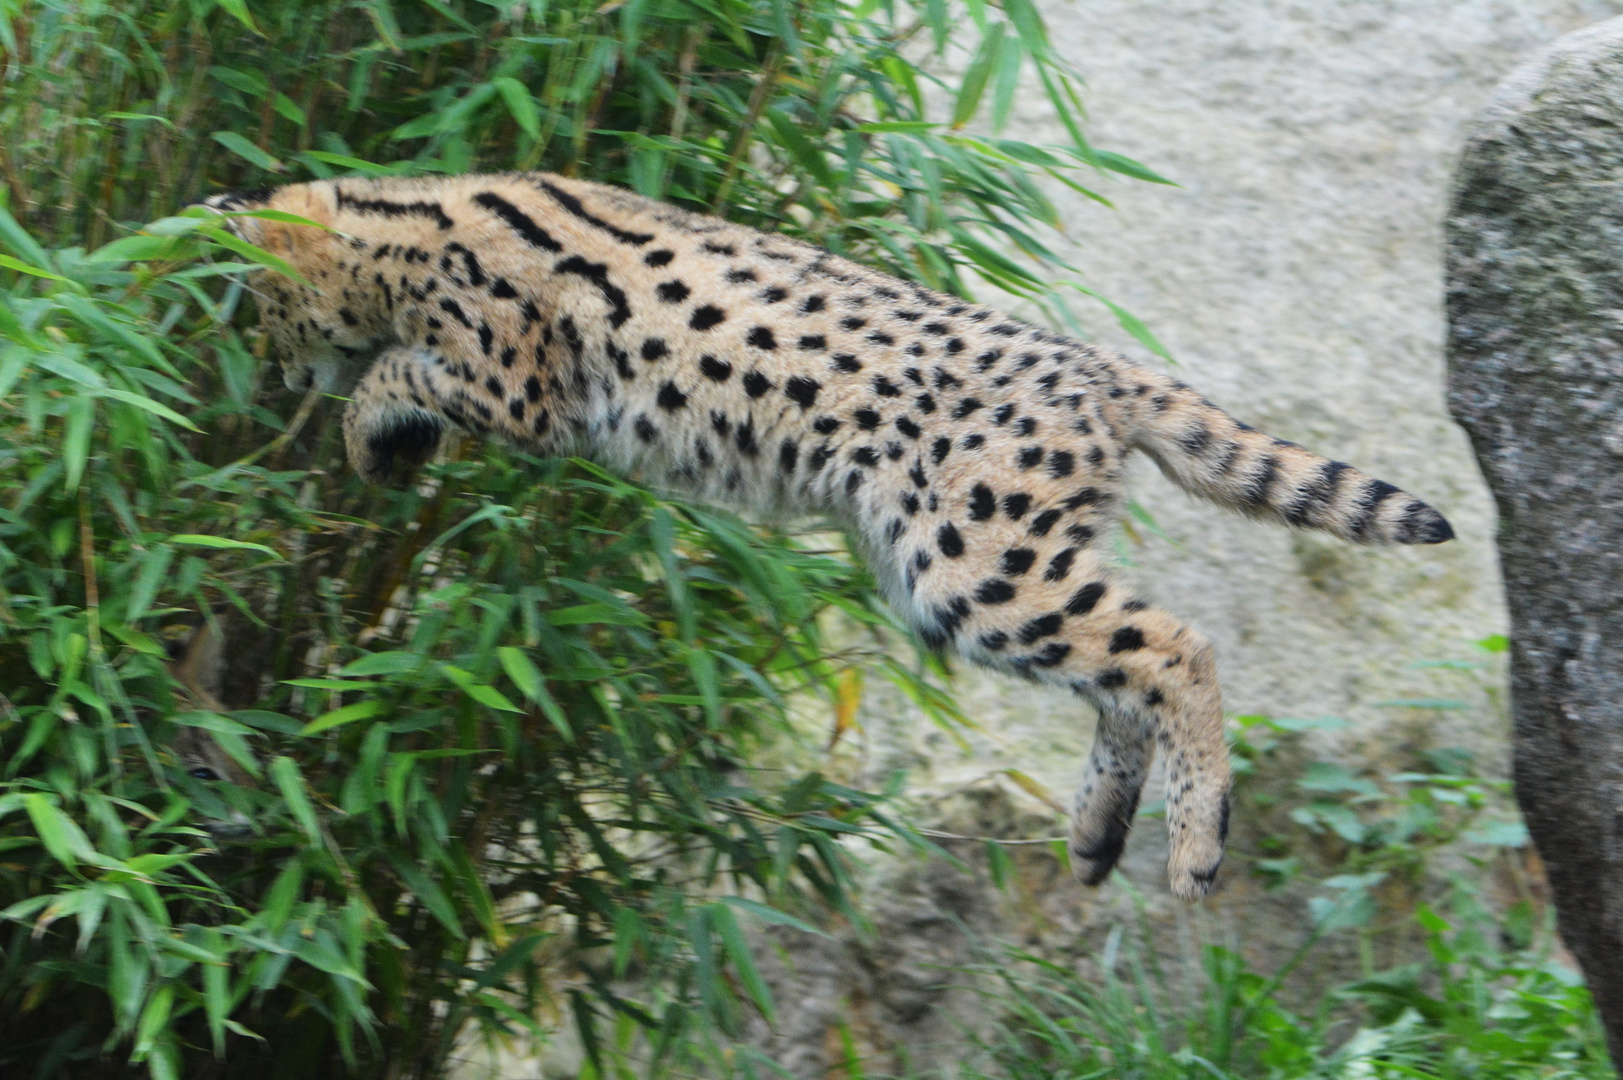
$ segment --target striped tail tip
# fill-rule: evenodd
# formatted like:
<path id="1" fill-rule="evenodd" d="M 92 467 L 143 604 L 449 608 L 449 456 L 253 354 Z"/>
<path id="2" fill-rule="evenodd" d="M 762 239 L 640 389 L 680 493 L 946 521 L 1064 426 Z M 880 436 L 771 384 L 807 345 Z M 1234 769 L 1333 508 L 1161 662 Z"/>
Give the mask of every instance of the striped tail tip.
<path id="1" fill-rule="evenodd" d="M 1399 542 L 1409 544 L 1437 544 L 1446 542 L 1455 538 L 1455 533 L 1450 523 L 1438 511 L 1423 503 L 1418 503 L 1416 510 L 1411 510 L 1406 521 L 1406 533 L 1399 538 Z"/>

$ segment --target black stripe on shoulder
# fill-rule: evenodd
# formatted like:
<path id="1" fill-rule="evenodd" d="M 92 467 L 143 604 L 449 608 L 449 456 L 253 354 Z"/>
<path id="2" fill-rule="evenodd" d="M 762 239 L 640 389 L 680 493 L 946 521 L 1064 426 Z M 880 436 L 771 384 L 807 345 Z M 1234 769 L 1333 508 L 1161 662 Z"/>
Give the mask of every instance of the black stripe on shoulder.
<path id="1" fill-rule="evenodd" d="M 472 198 L 476 204 L 496 214 L 514 231 L 530 245 L 551 252 L 560 252 L 564 249 L 549 233 L 511 203 L 492 192 L 480 192 Z"/>
<path id="2" fill-rule="evenodd" d="M 618 328 L 632 315 L 624 292 L 608 279 L 607 264 L 590 262 L 579 255 L 573 255 L 561 260 L 554 268 L 554 272 L 562 274 L 574 274 L 585 278 L 596 285 L 612 309 L 609 316 L 611 326 Z"/>
<path id="3" fill-rule="evenodd" d="M 590 224 L 609 233 L 622 242 L 632 246 L 642 246 L 654 240 L 654 234 L 630 232 L 600 218 L 586 210 L 578 198 L 544 179 L 536 181 L 537 185 L 573 215 Z"/>
<path id="4" fill-rule="evenodd" d="M 204 205 L 216 210 L 231 212 L 261 207 L 267 204 L 276 189 L 270 185 L 244 192 L 228 191 L 207 197 L 204 201 Z"/>
<path id="5" fill-rule="evenodd" d="M 405 203 L 388 200 L 357 198 L 347 195 L 341 187 L 335 184 L 334 189 L 336 205 L 339 210 L 350 209 L 363 214 L 377 214 L 389 217 L 419 216 L 433 220 L 441 230 L 448 230 L 455 224 L 438 203 L 423 201 Z"/>

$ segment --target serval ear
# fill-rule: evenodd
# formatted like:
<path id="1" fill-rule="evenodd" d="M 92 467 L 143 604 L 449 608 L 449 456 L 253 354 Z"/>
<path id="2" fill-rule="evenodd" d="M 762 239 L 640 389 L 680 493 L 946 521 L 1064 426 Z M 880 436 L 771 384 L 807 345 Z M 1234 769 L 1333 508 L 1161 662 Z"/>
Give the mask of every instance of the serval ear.
<path id="1" fill-rule="evenodd" d="M 246 193 L 227 192 L 209 196 L 199 206 L 219 214 L 223 214 L 260 209 L 266 206 L 274 190 L 269 188 Z M 243 240 L 256 246 L 263 246 L 264 237 L 262 228 L 265 222 L 260 219 L 248 217 L 225 218 L 221 224 L 229 231 Z"/>
<path id="2" fill-rule="evenodd" d="M 205 611 L 201 622 L 187 634 L 170 644 L 171 659 L 167 665 L 170 675 L 180 684 L 193 707 L 207 711 L 224 712 L 226 707 L 219 701 L 223 663 L 223 644 L 221 635 L 211 614 Z"/>

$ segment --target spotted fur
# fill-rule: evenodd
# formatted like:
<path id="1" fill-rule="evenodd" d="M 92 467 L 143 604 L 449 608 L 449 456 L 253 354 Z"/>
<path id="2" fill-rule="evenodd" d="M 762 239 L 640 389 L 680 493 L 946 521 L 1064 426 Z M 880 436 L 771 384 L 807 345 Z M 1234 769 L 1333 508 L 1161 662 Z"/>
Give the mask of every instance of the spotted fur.
<path id="1" fill-rule="evenodd" d="M 1229 771 L 1212 650 L 1207 638 L 1114 583 L 1101 543 L 1123 500 L 1123 456 L 1137 447 L 1185 488 L 1239 511 L 1368 543 L 1437 543 L 1453 535 L 1441 515 L 1403 491 L 1239 423 L 1182 383 L 1099 349 L 850 262 L 807 244 L 679 210 L 614 188 L 539 173 L 446 178 L 324 181 L 210 201 L 219 210 L 264 206 L 301 215 L 334 231 L 250 218 L 233 219 L 243 236 L 288 260 L 309 283 L 261 274 L 261 319 L 277 343 L 289 386 L 337 385 L 344 368 L 365 365 L 343 422 L 350 461 L 367 480 L 383 481 L 397 462 L 423 461 L 448 425 L 486 432 L 547 452 L 583 454 L 672 488 L 760 512 L 828 514 L 857 536 L 889 600 L 928 642 L 991 668 L 1071 688 L 1103 714 L 1071 824 L 1072 861 L 1084 882 L 1100 883 L 1119 858 L 1155 748 L 1167 756 L 1172 890 L 1191 899 L 1212 888 L 1227 831 Z"/>

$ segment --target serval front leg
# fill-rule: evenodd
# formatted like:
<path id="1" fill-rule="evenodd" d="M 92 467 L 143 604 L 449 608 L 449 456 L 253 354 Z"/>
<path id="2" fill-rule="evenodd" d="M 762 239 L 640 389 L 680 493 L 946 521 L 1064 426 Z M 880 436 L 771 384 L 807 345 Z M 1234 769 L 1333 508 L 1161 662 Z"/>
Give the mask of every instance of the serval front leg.
<path id="1" fill-rule="evenodd" d="M 455 378 L 447 378 L 446 361 L 437 351 L 421 346 L 400 346 L 383 351 L 353 389 L 343 420 L 347 457 L 358 473 L 370 483 L 386 480 L 397 460 L 415 466 L 430 458 L 446 428 L 454 422 L 467 421 L 462 409 L 449 399 Z"/>

